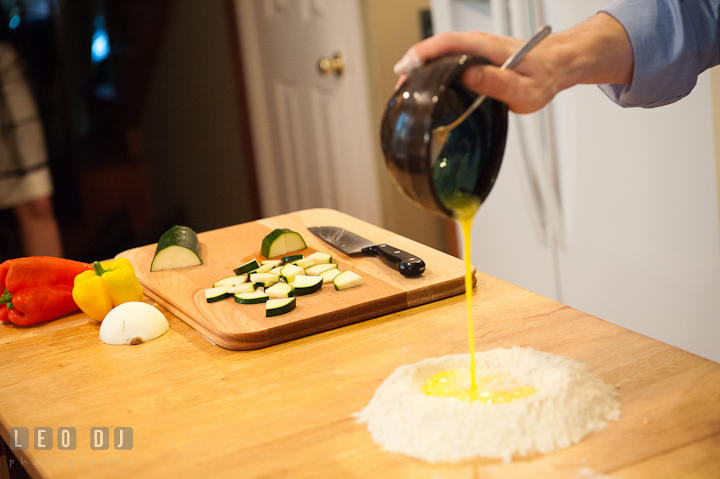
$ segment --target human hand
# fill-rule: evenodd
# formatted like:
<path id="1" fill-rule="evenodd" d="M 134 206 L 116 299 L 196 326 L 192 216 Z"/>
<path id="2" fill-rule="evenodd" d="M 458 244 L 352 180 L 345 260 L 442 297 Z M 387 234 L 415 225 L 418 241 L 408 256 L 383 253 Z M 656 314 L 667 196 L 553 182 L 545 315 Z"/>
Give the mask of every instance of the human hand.
<path id="1" fill-rule="evenodd" d="M 531 113 L 547 105 L 558 92 L 577 84 L 630 84 L 633 78 L 634 58 L 631 43 L 623 26 L 613 17 L 604 13 L 600 13 L 586 21 L 564 32 L 549 35 L 527 54 L 514 70 L 500 70 L 498 66 L 489 65 L 468 67 L 463 74 L 463 81 L 468 88 L 506 103 L 511 111 L 518 113 Z M 411 70 L 432 59 L 453 54 L 483 55 L 495 65 L 501 65 L 523 44 L 522 40 L 479 32 L 458 33 L 448 32 L 439 34 L 415 44 L 395 66 L 395 73 L 401 76 L 398 84 L 402 83 Z"/>
<path id="2" fill-rule="evenodd" d="M 458 33 L 454 32 L 445 32 L 426 39 L 413 46 L 395 66 L 394 71 L 400 75 L 398 86 L 407 78 L 408 73 L 426 61 L 436 58 L 453 54 L 483 55 L 495 65 L 471 66 L 466 69 L 463 75 L 463 81 L 468 88 L 504 102 L 515 113 L 529 113 L 541 109 L 562 89 L 561 78 L 555 72 L 553 66 L 559 56 L 554 51 L 550 36 L 541 42 L 512 70 L 501 70 L 497 65 L 503 64 L 524 42 L 518 39 L 479 32 Z"/>

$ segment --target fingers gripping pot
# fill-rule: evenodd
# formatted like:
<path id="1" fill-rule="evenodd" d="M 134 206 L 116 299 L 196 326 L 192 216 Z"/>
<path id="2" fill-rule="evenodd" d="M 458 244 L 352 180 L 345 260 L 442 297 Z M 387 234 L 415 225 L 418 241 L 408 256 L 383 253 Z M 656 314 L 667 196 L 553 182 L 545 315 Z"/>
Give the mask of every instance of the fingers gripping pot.
<path id="1" fill-rule="evenodd" d="M 441 58 L 414 71 L 395 93 L 388 103 L 381 123 L 381 143 L 389 173 L 400 190 L 416 204 L 434 213 L 454 218 L 459 217 L 460 205 L 469 201 L 476 207 L 486 199 L 497 177 L 504 153 L 508 126 L 508 110 L 506 105 L 489 97 L 461 124 L 451 132 L 444 147 L 437 158 L 432 158 L 432 129 L 449 124 L 469 107 L 477 95 L 462 84 L 462 73 L 469 65 L 490 64 L 489 60 L 482 57 L 453 56 Z"/>

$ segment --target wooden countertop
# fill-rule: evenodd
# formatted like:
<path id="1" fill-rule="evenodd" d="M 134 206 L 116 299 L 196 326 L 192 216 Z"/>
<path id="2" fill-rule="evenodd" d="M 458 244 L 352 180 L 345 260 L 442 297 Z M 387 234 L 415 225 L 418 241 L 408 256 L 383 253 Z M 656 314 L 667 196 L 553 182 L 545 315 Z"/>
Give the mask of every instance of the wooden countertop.
<path id="1" fill-rule="evenodd" d="M 517 345 L 563 355 L 585 363 L 607 383 L 619 385 L 622 419 L 611 423 L 607 429 L 589 435 L 577 445 L 545 455 L 539 454 L 504 464 L 497 460 L 480 459 L 454 464 L 431 464 L 383 451 L 374 444 L 365 428 L 349 416 L 366 405 L 381 382 L 398 366 L 430 357 L 467 352 L 465 297 L 458 296 L 260 350 L 231 352 L 213 345 L 181 321 L 166 312 L 172 329 L 155 341 L 133 347 L 107 346 L 98 339 L 99 324 L 79 313 L 35 328 L 0 327 L 0 434 L 9 443 L 11 427 L 77 428 L 77 449 L 70 451 L 54 449 L 14 451 L 32 477 L 55 478 L 147 477 L 157 478 L 350 477 L 474 478 L 589 477 L 592 472 L 614 478 L 647 477 L 720 477 L 720 368 L 718 364 L 632 332 L 480 273 L 474 296 L 476 347 L 481 350 Z M 133 427 L 134 449 L 97 451 L 90 449 L 90 427 Z"/>

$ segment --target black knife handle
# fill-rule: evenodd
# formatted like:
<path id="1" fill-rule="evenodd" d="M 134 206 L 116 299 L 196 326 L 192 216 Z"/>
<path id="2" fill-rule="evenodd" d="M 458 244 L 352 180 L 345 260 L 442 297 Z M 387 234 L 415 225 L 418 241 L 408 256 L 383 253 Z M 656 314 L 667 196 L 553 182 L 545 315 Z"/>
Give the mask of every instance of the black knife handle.
<path id="1" fill-rule="evenodd" d="M 399 272 L 405 276 L 420 276 L 425 270 L 425 264 L 423 260 L 416 256 L 404 251 L 385 244 L 380 244 L 367 247 L 361 250 L 363 253 L 376 254 L 388 261 L 396 264 Z"/>

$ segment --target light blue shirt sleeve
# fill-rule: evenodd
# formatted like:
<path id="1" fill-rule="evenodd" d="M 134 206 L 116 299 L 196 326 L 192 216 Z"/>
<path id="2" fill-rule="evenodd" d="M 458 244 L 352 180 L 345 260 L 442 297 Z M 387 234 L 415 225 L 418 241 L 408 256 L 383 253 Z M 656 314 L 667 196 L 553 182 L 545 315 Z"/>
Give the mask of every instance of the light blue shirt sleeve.
<path id="1" fill-rule="evenodd" d="M 634 55 L 633 83 L 626 85 L 600 85 L 600 89 L 615 102 L 624 107 L 655 107 L 672 103 L 688 95 L 695 85 L 699 74 L 711 67 L 720 63 L 720 0 L 610 0 L 601 11 L 611 15 L 623 25 L 630 39 Z"/>

